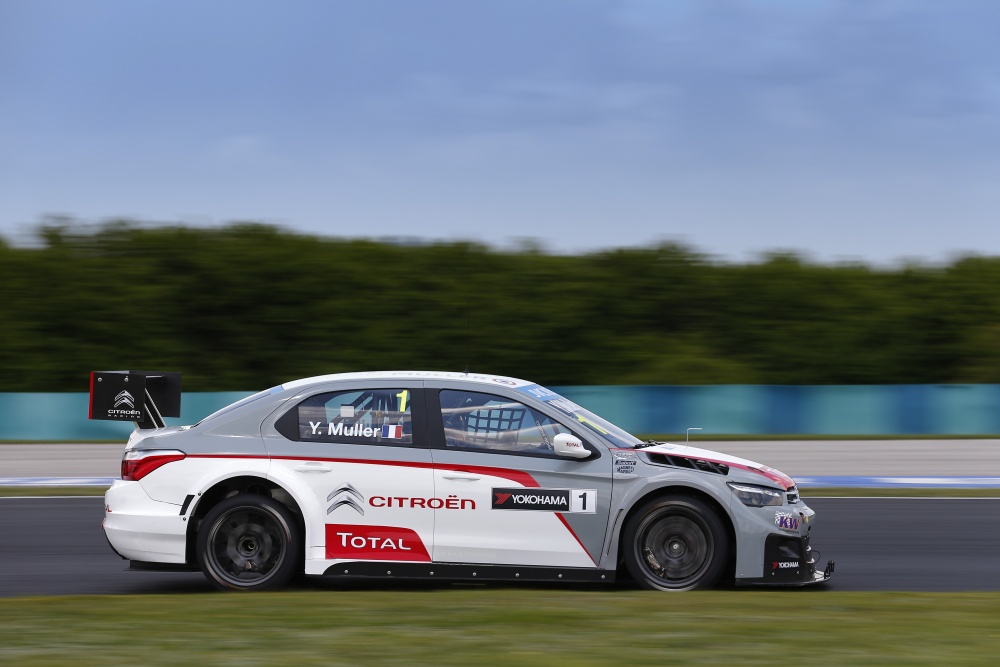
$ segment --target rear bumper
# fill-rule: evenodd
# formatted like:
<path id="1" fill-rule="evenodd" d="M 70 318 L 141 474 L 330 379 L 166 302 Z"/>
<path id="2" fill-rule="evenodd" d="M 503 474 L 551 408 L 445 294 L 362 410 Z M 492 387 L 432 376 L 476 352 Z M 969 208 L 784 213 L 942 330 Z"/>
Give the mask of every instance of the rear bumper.
<path id="1" fill-rule="evenodd" d="M 151 500 L 139 483 L 117 480 L 105 495 L 105 517 L 103 525 L 106 536 L 113 550 L 122 557 L 130 560 L 154 563 L 166 563 L 181 564 L 185 563 L 187 523 L 184 517 L 180 515 L 180 505 Z"/>

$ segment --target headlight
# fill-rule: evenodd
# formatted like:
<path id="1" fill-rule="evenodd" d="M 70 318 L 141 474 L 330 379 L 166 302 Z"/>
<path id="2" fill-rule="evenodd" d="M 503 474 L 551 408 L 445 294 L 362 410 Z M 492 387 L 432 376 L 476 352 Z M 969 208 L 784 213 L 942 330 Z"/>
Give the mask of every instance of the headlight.
<path id="1" fill-rule="evenodd" d="M 734 492 L 741 502 L 749 507 L 779 506 L 784 504 L 783 492 L 763 487 L 753 486 L 729 482 L 727 484 Z"/>

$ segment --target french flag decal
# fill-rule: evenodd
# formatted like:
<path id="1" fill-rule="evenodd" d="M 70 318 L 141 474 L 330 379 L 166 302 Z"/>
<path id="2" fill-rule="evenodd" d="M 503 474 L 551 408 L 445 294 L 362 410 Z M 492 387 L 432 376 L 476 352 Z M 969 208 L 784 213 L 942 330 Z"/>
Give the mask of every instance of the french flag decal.
<path id="1" fill-rule="evenodd" d="M 382 428 L 382 438 L 393 439 L 400 439 L 402 436 L 402 425 L 384 425 Z"/>

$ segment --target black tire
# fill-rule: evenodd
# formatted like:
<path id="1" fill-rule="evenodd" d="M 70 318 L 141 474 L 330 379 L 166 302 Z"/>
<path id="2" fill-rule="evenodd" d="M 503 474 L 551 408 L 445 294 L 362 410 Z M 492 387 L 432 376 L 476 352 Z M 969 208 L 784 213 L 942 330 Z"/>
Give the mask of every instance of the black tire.
<path id="1" fill-rule="evenodd" d="M 644 505 L 626 525 L 622 538 L 626 566 L 635 582 L 642 588 L 657 590 L 681 591 L 712 587 L 718 582 L 728 561 L 729 541 L 723 522 L 715 511 L 703 501 L 687 496 L 667 496 L 654 499 Z"/>
<path id="2" fill-rule="evenodd" d="M 296 572 L 301 561 L 302 539 L 296 518 L 288 508 L 269 497 L 253 494 L 240 494 L 223 500 L 209 511 L 199 529 L 196 546 L 198 564 L 208 580 L 220 590 L 261 591 L 281 588 L 289 582 Z"/>

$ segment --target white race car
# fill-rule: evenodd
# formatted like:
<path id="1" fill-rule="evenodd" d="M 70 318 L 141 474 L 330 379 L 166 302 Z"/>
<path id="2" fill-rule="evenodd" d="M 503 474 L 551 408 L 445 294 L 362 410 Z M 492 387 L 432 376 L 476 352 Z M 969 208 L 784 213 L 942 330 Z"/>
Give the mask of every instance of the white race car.
<path id="1" fill-rule="evenodd" d="M 134 371 L 92 373 L 91 418 L 136 420 L 137 427 L 125 447 L 120 477 L 106 493 L 104 528 L 112 548 L 135 569 L 199 569 L 221 589 L 258 590 L 282 587 L 297 573 L 335 577 L 612 582 L 626 571 L 642 588 L 680 590 L 713 586 L 722 579 L 740 584 L 805 585 L 829 579 L 834 563 L 818 571 L 810 541 L 815 515 L 800 499 L 792 478 L 754 462 L 680 444 L 644 442 L 550 390 L 524 380 L 481 374 L 406 371 L 338 374 L 292 381 L 243 399 L 190 426 L 164 427 L 162 417 L 180 414 L 180 374 Z"/>

